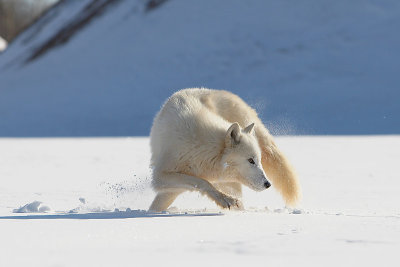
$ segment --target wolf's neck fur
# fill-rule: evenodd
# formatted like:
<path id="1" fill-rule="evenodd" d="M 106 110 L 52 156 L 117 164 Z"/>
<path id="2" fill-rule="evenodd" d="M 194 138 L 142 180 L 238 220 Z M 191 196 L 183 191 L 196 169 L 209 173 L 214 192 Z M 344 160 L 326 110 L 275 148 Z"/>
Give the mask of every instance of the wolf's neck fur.
<path id="1" fill-rule="evenodd" d="M 222 158 L 225 146 L 225 138 L 227 131 L 231 124 L 209 110 L 204 110 L 201 112 L 209 112 L 208 116 L 203 116 L 204 120 L 200 121 L 196 128 L 193 132 L 191 143 L 188 148 L 184 153 L 184 155 L 180 155 L 182 159 L 186 159 L 188 163 L 187 167 L 190 174 L 205 178 L 208 180 L 214 180 L 221 176 L 223 169 L 223 165 Z"/>

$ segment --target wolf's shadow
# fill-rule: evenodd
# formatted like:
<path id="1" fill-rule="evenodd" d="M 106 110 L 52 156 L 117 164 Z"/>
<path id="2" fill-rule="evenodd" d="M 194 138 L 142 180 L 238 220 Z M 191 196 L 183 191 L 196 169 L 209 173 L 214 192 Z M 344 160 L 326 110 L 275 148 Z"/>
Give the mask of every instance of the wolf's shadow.
<path id="1" fill-rule="evenodd" d="M 45 220 L 50 219 L 75 219 L 80 220 L 103 219 L 119 219 L 142 218 L 147 218 L 170 217 L 193 217 L 216 216 L 220 216 L 224 214 L 220 213 L 165 213 L 161 212 L 161 213 L 150 212 L 142 210 L 134 210 L 130 211 L 107 212 L 87 213 L 72 213 L 50 214 L 43 214 L 37 215 L 33 214 L 9 216 L 0 216 L 0 220 L 10 219 L 13 220 L 26 220 L 43 219 Z"/>

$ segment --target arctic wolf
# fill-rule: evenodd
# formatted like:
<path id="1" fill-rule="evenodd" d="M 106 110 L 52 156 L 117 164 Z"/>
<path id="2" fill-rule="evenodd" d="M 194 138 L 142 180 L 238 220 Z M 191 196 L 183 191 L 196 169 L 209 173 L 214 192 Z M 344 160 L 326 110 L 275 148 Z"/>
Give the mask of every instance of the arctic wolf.
<path id="1" fill-rule="evenodd" d="M 207 196 L 222 208 L 235 209 L 243 209 L 241 200 L 242 184 L 256 191 L 261 191 L 271 186 L 268 177 L 274 186 L 281 194 L 287 205 L 294 206 L 300 197 L 300 187 L 295 173 L 288 161 L 275 144 L 271 135 L 258 117 L 256 112 L 239 97 L 227 91 L 204 89 L 196 89 L 186 89 L 176 92 L 166 101 L 154 120 L 150 136 L 150 142 L 152 155 L 151 160 L 153 171 L 152 185 L 157 194 L 148 210 L 155 211 L 164 211 L 169 207 L 179 194 L 185 191 L 197 191 Z"/>

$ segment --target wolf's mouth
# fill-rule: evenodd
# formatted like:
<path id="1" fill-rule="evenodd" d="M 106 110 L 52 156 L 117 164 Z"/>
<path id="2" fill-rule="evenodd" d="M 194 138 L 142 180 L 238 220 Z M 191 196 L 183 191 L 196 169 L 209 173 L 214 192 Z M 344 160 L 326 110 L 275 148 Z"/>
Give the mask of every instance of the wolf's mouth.
<path id="1" fill-rule="evenodd" d="M 257 192 L 261 192 L 261 191 L 265 190 L 271 186 L 271 184 L 268 180 L 264 179 L 266 180 L 259 182 L 261 183 L 256 183 L 248 181 L 245 185 L 246 185 L 251 189 Z"/>

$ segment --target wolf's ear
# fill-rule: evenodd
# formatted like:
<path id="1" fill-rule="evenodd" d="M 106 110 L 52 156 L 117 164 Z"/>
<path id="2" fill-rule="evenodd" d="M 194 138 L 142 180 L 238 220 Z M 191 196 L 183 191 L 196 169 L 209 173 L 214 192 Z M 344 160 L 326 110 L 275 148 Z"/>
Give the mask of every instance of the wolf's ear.
<path id="1" fill-rule="evenodd" d="M 239 124 L 236 122 L 232 124 L 227 131 L 225 139 L 225 142 L 226 146 L 232 146 L 236 145 L 240 143 L 241 134 L 241 130 Z"/>
<path id="2" fill-rule="evenodd" d="M 251 133 L 255 130 L 254 129 L 255 124 L 253 123 L 247 126 L 247 127 L 243 129 L 243 132 L 250 134 Z"/>

